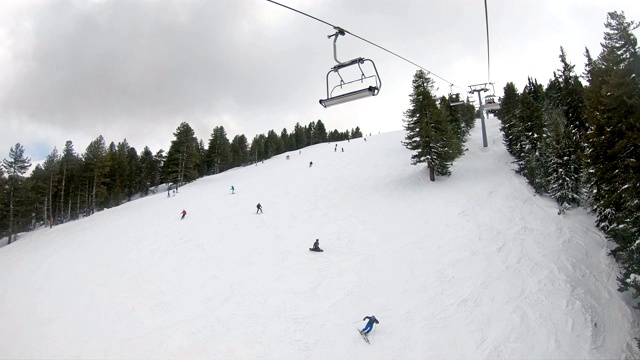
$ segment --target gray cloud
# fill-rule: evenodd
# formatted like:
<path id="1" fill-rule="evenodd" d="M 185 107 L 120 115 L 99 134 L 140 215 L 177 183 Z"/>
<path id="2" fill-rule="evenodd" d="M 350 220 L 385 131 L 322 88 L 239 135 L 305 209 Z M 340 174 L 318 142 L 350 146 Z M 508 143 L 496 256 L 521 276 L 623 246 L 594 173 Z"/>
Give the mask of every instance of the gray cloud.
<path id="1" fill-rule="evenodd" d="M 4 124 L 0 139 L 0 156 L 4 156 L 16 141 L 33 148 L 62 146 L 65 140 L 73 140 L 79 153 L 98 135 L 117 142 L 125 138 L 140 151 L 147 144 L 155 151 L 169 146 L 173 132 L 182 120 L 191 123 L 198 137 L 207 140 L 214 125 L 224 125 L 230 136 L 241 133 L 249 136 L 320 119 L 330 128 L 346 129 L 358 125 L 367 133 L 400 129 L 415 67 L 373 46 L 347 35 L 337 41 L 340 60 L 361 56 L 374 58 L 384 83 L 379 97 L 323 110 L 316 101 L 324 96 L 326 71 L 334 64 L 331 43 L 327 38 L 332 28 L 263 0 L 114 1 L 59 0 L 26 2 L 9 0 L 0 3 L 0 116 Z M 454 0 L 446 2 L 335 0 L 316 1 L 291 0 L 284 3 L 339 26 L 398 53 L 462 87 L 486 80 L 486 47 L 484 31 L 484 9 L 482 1 Z M 580 65 L 585 44 L 594 47 L 601 41 L 606 11 L 626 9 L 628 18 L 640 19 L 640 5 L 619 0 L 604 4 L 595 1 L 535 2 L 489 1 L 492 48 L 492 78 L 499 93 L 507 80 L 523 84 L 529 74 L 545 83 L 558 66 L 559 46 L 566 46 L 571 61 Z M 447 84 L 439 80 L 440 93 L 449 92 Z"/>

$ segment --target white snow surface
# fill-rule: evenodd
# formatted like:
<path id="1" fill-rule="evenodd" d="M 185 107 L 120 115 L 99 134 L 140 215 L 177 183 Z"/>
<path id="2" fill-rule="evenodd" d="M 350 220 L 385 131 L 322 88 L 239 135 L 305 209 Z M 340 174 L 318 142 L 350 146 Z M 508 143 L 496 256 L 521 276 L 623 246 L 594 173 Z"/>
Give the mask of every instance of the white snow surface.
<path id="1" fill-rule="evenodd" d="M 468 152 L 453 165 L 451 177 L 430 182 L 425 165 L 410 166 L 410 151 L 401 145 L 405 132 L 399 131 L 343 142 L 317 145 L 277 156 L 263 163 L 204 178 L 181 188 L 175 197 L 160 193 L 76 221 L 23 234 L 16 243 L 0 248 L 0 359 L 80 358 L 335 359 L 518 358 L 638 358 L 633 337 L 638 322 L 628 295 L 616 291 L 617 266 L 607 254 L 607 242 L 593 224 L 593 216 L 578 208 L 559 216 L 554 201 L 535 195 L 524 179 L 513 171 L 512 160 L 502 143 L 498 119 L 487 119 L 489 146 L 483 149 L 479 121 L 467 142 Z M 379 321 L 366 344 L 357 332 L 365 315 L 376 315 Z M 324 253 L 308 251 L 317 237 Z M 256 203 L 264 205 L 264 214 L 256 215 Z M 188 213 L 184 221 L 179 218 L 184 208 Z"/>

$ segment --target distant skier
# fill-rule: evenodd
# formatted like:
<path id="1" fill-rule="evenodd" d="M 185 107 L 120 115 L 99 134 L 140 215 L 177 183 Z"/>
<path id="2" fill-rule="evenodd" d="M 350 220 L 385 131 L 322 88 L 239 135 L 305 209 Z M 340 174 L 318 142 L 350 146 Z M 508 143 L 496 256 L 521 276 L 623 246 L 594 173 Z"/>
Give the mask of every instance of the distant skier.
<path id="1" fill-rule="evenodd" d="M 257 205 L 257 209 L 256 213 L 257 215 L 259 211 L 261 213 L 263 212 L 262 210 L 262 206 L 259 202 Z"/>
<path id="2" fill-rule="evenodd" d="M 187 213 L 186 210 L 183 209 L 182 213 L 181 211 L 182 217 L 181 215 L 181 220 L 184 219 Z"/>
<path id="3" fill-rule="evenodd" d="M 335 152 L 337 152 L 337 146 L 339 145 L 335 144 L 334 151 Z"/>
<path id="4" fill-rule="evenodd" d="M 235 189 L 233 185 L 231 187 L 232 194 L 234 194 Z"/>
<path id="5" fill-rule="evenodd" d="M 311 251 L 319 252 L 323 252 L 323 251 L 319 246 L 319 239 L 316 239 L 314 243 L 312 248 L 308 249 Z"/>
<path id="6" fill-rule="evenodd" d="M 374 324 L 379 324 L 379 322 L 374 315 L 370 316 L 366 316 L 363 320 L 364 321 L 368 319 L 368 321 L 363 330 L 360 332 L 366 335 L 372 330 Z"/>
<path id="7" fill-rule="evenodd" d="M 53 215 L 50 215 L 50 227 L 51 229 L 54 223 L 54 219 Z"/>
<path id="8" fill-rule="evenodd" d="M 312 160 L 309 164 L 309 167 L 312 167 L 313 163 Z"/>

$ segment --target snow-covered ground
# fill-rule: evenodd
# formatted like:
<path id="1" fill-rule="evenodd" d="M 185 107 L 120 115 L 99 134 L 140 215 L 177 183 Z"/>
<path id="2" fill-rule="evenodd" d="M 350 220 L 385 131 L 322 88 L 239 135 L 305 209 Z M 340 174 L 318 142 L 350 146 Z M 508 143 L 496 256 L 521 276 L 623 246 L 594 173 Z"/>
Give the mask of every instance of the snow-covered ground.
<path id="1" fill-rule="evenodd" d="M 425 166 L 410 166 L 410 152 L 400 144 L 405 132 L 400 131 L 339 143 L 318 145 L 275 157 L 263 163 L 202 179 L 185 187 L 169 199 L 163 192 L 71 223 L 23 234 L 18 242 L 0 249 L 0 358 L 164 358 L 261 359 L 575 358 L 638 358 L 632 337 L 637 315 L 629 306 L 629 296 L 616 291 L 617 268 L 607 253 L 605 238 L 593 227 L 593 217 L 578 208 L 559 217 L 554 201 L 536 196 L 523 178 L 513 173 L 511 159 L 501 142 L 498 119 L 487 120 L 489 147 L 482 147 L 479 125 L 471 133 L 466 154 L 454 164 L 451 177 L 429 182 Z M 364 325 L 361 318 L 374 313 L 380 321 L 366 344 L 355 329 Z M 315 253 L 308 250 L 317 237 L 325 253 Z M 264 205 L 264 214 L 256 215 L 256 203 Z M 184 208 L 188 213 L 184 221 L 179 218 Z"/>

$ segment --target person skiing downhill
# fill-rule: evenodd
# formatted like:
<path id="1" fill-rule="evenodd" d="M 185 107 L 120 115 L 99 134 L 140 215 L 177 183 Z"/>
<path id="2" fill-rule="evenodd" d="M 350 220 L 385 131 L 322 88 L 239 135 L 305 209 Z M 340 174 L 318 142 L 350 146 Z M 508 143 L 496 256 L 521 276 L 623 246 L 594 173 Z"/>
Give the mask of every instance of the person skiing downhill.
<path id="1" fill-rule="evenodd" d="M 368 319 L 368 321 L 363 330 L 361 330 L 361 333 L 365 335 L 367 335 L 372 329 L 374 324 L 379 324 L 379 322 L 374 315 L 370 316 L 367 316 L 363 318 L 363 322 L 364 321 Z"/>
<path id="2" fill-rule="evenodd" d="M 184 210 L 180 213 L 182 214 L 181 220 L 185 218 L 183 217 L 185 217 L 187 213 L 186 210 L 182 209 Z"/>
<path id="3" fill-rule="evenodd" d="M 256 213 L 257 215 L 259 211 L 261 213 L 263 212 L 262 210 L 262 206 L 259 202 L 257 205 L 257 209 Z"/>
<path id="4" fill-rule="evenodd" d="M 234 194 L 235 189 L 233 185 L 231 187 L 232 194 Z"/>

